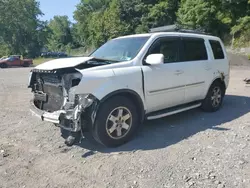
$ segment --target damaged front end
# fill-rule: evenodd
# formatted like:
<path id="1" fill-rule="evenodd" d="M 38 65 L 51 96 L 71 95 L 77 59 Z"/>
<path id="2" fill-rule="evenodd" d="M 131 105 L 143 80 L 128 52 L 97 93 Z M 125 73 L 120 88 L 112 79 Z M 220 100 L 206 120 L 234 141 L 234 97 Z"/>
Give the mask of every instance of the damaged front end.
<path id="1" fill-rule="evenodd" d="M 31 108 L 31 112 L 40 118 L 44 121 L 51 122 L 60 127 L 71 132 L 78 132 L 82 130 L 82 128 L 88 126 L 84 124 L 89 117 L 87 109 L 95 103 L 98 103 L 98 101 L 93 95 L 89 94 L 75 94 L 75 89 L 80 83 L 82 78 L 82 74 L 73 68 L 66 68 L 68 69 L 51 70 L 53 71 L 34 69 L 31 73 L 29 83 L 29 88 L 32 88 L 32 92 L 34 93 L 34 98 L 30 102 Z"/>

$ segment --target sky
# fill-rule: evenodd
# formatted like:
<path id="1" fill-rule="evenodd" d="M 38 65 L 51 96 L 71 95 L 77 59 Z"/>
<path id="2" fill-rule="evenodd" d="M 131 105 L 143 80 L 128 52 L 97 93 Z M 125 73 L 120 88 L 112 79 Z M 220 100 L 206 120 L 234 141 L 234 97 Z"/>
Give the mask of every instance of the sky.
<path id="1" fill-rule="evenodd" d="M 75 5 L 76 6 L 82 0 L 39 0 L 40 4 L 40 8 L 44 15 L 44 16 L 40 18 L 43 20 L 48 20 L 52 19 L 55 15 L 66 15 L 69 17 L 70 21 L 74 21 L 73 17 L 73 13 L 76 9 Z"/>

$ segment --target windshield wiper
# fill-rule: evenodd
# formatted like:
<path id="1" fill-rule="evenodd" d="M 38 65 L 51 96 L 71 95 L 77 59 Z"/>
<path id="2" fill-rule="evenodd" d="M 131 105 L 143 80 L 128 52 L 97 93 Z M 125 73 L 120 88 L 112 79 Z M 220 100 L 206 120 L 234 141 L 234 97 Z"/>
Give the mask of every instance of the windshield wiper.
<path id="1" fill-rule="evenodd" d="M 88 61 L 87 64 L 98 65 L 103 64 L 107 65 L 105 64 L 112 64 L 110 62 L 106 61 L 98 61 L 98 59 L 95 59 Z"/>
<path id="2" fill-rule="evenodd" d="M 121 62 L 117 60 L 114 60 L 102 58 L 92 57 L 96 60 L 100 60 L 106 62 L 110 62 L 108 63 L 113 62 Z"/>

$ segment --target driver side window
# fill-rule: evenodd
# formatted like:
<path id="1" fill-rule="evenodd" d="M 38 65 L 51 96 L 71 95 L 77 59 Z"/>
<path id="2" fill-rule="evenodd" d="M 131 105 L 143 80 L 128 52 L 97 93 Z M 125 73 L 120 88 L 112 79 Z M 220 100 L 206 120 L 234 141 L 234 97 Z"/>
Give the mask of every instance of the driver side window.
<path id="1" fill-rule="evenodd" d="M 179 38 L 175 37 L 173 38 L 168 37 L 166 38 L 161 38 L 156 41 L 149 50 L 148 54 L 146 55 L 155 54 L 163 54 L 164 56 L 164 63 L 170 63 L 179 62 Z"/>
<path id="2" fill-rule="evenodd" d="M 10 57 L 9 60 L 11 62 L 15 61 L 16 60 L 18 59 L 14 57 Z"/>
<path id="3" fill-rule="evenodd" d="M 13 62 L 14 60 L 13 56 L 12 58 L 11 56 L 9 59 L 10 62 Z"/>

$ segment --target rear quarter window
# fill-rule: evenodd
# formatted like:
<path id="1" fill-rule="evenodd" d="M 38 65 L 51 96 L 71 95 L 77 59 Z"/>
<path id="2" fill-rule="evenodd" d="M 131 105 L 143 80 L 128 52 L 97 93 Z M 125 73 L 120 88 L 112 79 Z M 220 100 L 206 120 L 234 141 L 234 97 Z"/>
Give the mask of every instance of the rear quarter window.
<path id="1" fill-rule="evenodd" d="M 184 61 L 196 61 L 207 60 L 208 58 L 207 52 L 204 39 L 198 38 L 184 38 L 186 37 L 182 38 L 183 50 L 182 57 L 180 58 Z"/>
<path id="2" fill-rule="evenodd" d="M 222 46 L 221 45 L 219 41 L 213 40 L 209 40 L 209 42 L 211 46 L 214 56 L 215 59 L 224 59 L 225 57 Z"/>

